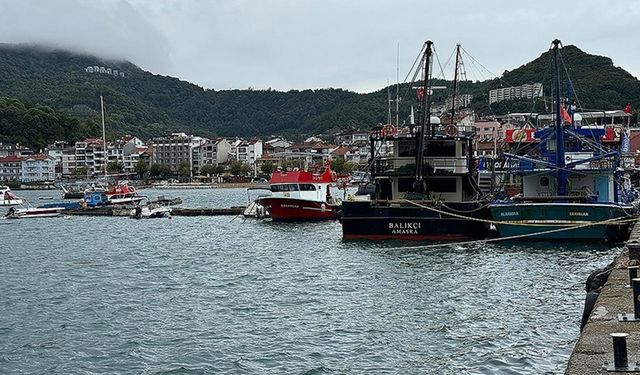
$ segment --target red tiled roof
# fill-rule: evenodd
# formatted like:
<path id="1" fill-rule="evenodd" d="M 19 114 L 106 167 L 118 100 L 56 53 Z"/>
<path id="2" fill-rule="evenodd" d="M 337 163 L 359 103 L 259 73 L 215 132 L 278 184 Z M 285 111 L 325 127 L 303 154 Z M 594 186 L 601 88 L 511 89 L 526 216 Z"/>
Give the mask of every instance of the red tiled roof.
<path id="1" fill-rule="evenodd" d="M 0 163 L 3 162 L 18 162 L 23 160 L 25 158 L 13 155 L 10 155 L 5 157 L 0 158 Z"/>

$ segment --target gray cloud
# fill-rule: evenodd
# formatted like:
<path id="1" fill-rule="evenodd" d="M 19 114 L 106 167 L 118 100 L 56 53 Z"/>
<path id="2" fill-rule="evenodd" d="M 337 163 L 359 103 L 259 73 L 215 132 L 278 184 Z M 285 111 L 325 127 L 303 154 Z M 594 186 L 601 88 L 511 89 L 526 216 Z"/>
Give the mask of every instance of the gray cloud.
<path id="1" fill-rule="evenodd" d="M 400 45 L 400 75 L 406 72 L 424 41 L 428 39 L 435 41 L 441 60 L 445 60 L 458 42 L 496 75 L 534 59 L 547 49 L 552 39 L 559 36 L 565 44 L 574 44 L 590 53 L 610 56 L 616 64 L 636 75 L 640 72 L 640 64 L 633 53 L 634 35 L 630 31 L 640 18 L 640 3 L 630 0 L 607 2 L 603 0 L 514 2 L 506 0 L 469 1 L 381 0 L 161 0 L 39 1 L 0 0 L 0 42 L 42 42 L 102 55 L 125 58 L 155 73 L 173 75 L 206 87 L 219 89 L 252 87 L 277 89 L 339 87 L 360 91 L 376 90 L 395 80 L 396 46 Z M 469 66 L 468 79 L 491 79 L 489 74 L 474 74 L 477 70 Z"/>
<path id="2" fill-rule="evenodd" d="M 139 9 L 126 0 L 102 1 L 62 0 L 51 1 L 43 0 L 0 0 L 0 41 L 8 43 L 37 43 L 97 55 L 101 57 L 126 59 L 153 71 L 171 72 L 172 70 L 167 39 L 148 19 Z"/>

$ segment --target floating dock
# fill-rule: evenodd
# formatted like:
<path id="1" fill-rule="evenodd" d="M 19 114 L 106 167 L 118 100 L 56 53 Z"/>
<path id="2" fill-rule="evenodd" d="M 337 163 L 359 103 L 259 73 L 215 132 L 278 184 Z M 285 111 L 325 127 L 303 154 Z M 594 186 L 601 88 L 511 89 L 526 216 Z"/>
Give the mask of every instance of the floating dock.
<path id="1" fill-rule="evenodd" d="M 241 206 L 236 207 L 224 208 L 172 208 L 171 216 L 233 216 L 242 214 L 245 208 Z M 115 206 L 111 207 L 101 207 L 81 209 L 69 209 L 62 212 L 67 215 L 90 216 L 129 216 L 135 207 L 133 206 Z"/>
<path id="2" fill-rule="evenodd" d="M 629 265 L 632 269 L 631 272 L 637 272 L 637 267 L 633 267 L 640 264 L 640 225 L 637 221 L 632 230 L 630 238 L 623 250 L 609 266 L 604 269 L 596 271 L 587 279 L 587 292 L 583 322 L 584 326 L 579 339 L 570 357 L 565 374 L 570 375 L 620 373 L 640 374 L 640 315 L 635 322 L 634 311 L 640 306 L 634 306 L 634 288 L 630 286 L 630 278 Z M 614 360 L 614 347 L 617 355 Z M 640 282 L 637 289 L 640 290 Z"/>

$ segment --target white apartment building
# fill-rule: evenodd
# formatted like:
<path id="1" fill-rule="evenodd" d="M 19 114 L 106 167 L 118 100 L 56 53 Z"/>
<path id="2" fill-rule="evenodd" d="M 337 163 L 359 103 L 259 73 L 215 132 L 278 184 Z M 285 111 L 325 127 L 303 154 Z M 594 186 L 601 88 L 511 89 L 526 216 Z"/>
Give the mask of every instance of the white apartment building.
<path id="1" fill-rule="evenodd" d="M 506 100 L 511 100 L 516 99 L 527 98 L 529 99 L 543 96 L 543 87 L 542 83 L 536 83 L 532 84 L 525 84 L 520 86 L 495 89 L 489 91 L 489 104 Z"/>
<path id="2" fill-rule="evenodd" d="M 42 154 L 38 154 L 22 158 L 21 165 L 21 181 L 25 183 L 43 181 L 51 181 L 55 180 L 55 173 L 56 159 L 48 155 Z"/>

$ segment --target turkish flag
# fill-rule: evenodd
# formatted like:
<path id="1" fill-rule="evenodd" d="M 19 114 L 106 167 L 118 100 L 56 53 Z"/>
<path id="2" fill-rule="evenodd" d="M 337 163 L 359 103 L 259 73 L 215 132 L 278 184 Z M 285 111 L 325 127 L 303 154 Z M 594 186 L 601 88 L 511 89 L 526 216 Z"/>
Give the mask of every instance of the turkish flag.
<path id="1" fill-rule="evenodd" d="M 568 113 L 564 107 L 561 107 L 561 115 L 564 121 L 564 122 L 571 123 L 572 123 L 572 119 L 570 115 Z"/>
<path id="2" fill-rule="evenodd" d="M 625 107 L 624 110 L 625 113 L 630 114 L 631 112 L 631 107 L 629 102 Z"/>
<path id="3" fill-rule="evenodd" d="M 425 92 L 424 88 L 418 88 L 416 93 L 418 98 L 421 99 L 424 97 L 425 93 Z"/>

